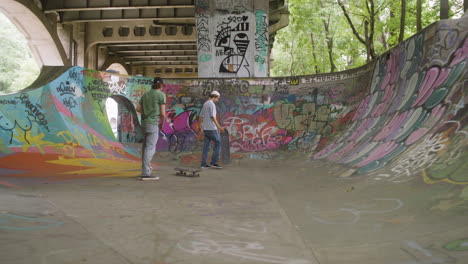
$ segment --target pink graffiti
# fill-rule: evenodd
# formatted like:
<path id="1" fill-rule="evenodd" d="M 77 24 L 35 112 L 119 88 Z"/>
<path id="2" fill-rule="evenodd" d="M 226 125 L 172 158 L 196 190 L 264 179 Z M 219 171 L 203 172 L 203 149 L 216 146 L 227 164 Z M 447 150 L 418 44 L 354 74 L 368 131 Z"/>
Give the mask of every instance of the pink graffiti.
<path id="1" fill-rule="evenodd" d="M 394 86 L 392 85 L 387 85 L 384 90 L 384 95 L 381 101 L 382 103 L 377 106 L 372 116 L 375 117 L 382 115 L 390 104 L 392 100 L 394 93 Z"/>
<path id="2" fill-rule="evenodd" d="M 466 38 L 464 42 L 463 46 L 454 53 L 454 57 L 451 63 L 450 62 L 450 66 L 453 66 L 467 59 L 468 57 L 468 38 Z"/>
<path id="3" fill-rule="evenodd" d="M 387 61 L 387 74 L 386 74 L 382 83 L 382 89 L 383 89 L 389 85 L 393 85 L 393 84 L 398 74 L 397 66 L 398 67 L 399 54 L 391 54 L 389 59 Z"/>
<path id="4" fill-rule="evenodd" d="M 400 85 L 400 87 L 395 97 L 392 102 L 391 106 L 388 108 L 387 113 L 387 114 L 391 114 L 395 112 L 400 104 L 403 102 L 404 102 L 405 94 L 406 89 L 407 91 L 407 83 L 408 83 L 406 79 L 404 79 Z"/>
<path id="5" fill-rule="evenodd" d="M 190 112 L 186 111 L 187 112 L 184 112 L 174 118 L 172 118 L 172 122 L 174 129 L 174 130 L 178 131 L 190 129 L 189 118 L 190 116 Z"/>
<path id="6" fill-rule="evenodd" d="M 333 143 L 327 146 L 323 149 L 314 155 L 314 159 L 321 159 L 325 158 L 335 149 L 336 149 L 344 143 L 342 141 L 341 144 Z"/>
<path id="7" fill-rule="evenodd" d="M 374 138 L 373 140 L 377 141 L 381 141 L 385 139 L 392 133 L 401 129 L 401 127 L 408 114 L 408 112 L 404 112 L 404 113 L 394 115 L 394 116 L 381 130 Z"/>
<path id="8" fill-rule="evenodd" d="M 439 105 L 432 109 L 431 116 L 425 123 L 432 123 L 431 126 L 426 127 L 422 127 L 412 132 L 405 142 L 406 145 L 411 145 L 418 141 L 420 139 L 429 131 L 428 127 L 432 127 L 437 121 L 441 119 L 445 112 L 447 108 L 448 107 L 441 105 Z"/>
<path id="9" fill-rule="evenodd" d="M 328 91 L 328 93 L 329 97 L 333 99 L 335 99 L 339 97 L 339 89 L 336 87 L 332 88 Z"/>
<path id="10" fill-rule="evenodd" d="M 340 159 L 342 156 L 347 154 L 357 146 L 357 143 L 355 142 L 349 142 L 344 148 L 337 152 L 329 156 L 328 159 L 332 161 L 336 161 Z"/>
<path id="11" fill-rule="evenodd" d="M 413 102 L 412 107 L 419 106 L 423 104 L 430 96 L 435 88 L 435 83 L 440 83 L 448 77 L 447 72 L 448 71 L 442 72 L 446 74 L 440 76 L 441 80 L 436 79 L 439 77 L 440 70 L 438 67 L 433 67 L 428 70 L 426 74 L 423 82 L 418 92 L 418 96 L 414 103 Z"/>
<path id="12" fill-rule="evenodd" d="M 392 141 L 391 142 L 387 142 L 380 145 L 370 153 L 369 153 L 367 158 L 363 161 L 357 164 L 356 166 L 358 167 L 362 167 L 372 162 L 380 159 L 391 153 L 392 151 L 398 147 L 398 144 Z"/>
<path id="13" fill-rule="evenodd" d="M 286 131 L 278 129 L 275 122 L 265 120 L 261 123 L 262 117 L 258 117 L 259 120 L 252 116 L 242 115 L 243 116 L 230 117 L 226 118 L 223 123 L 228 131 L 229 131 L 232 142 L 230 147 L 235 151 L 252 151 L 271 150 L 279 148 L 284 143 Z"/>
<path id="14" fill-rule="evenodd" d="M 363 100 L 361 102 L 357 108 L 357 109 L 352 119 L 352 121 L 354 121 L 362 119 L 362 115 L 365 113 L 369 103 L 370 99 L 370 95 Z"/>
<path id="15" fill-rule="evenodd" d="M 361 122 L 360 125 L 355 130 L 348 140 L 351 141 L 355 141 L 358 137 L 363 135 L 363 133 L 365 133 L 369 131 L 377 122 L 375 122 L 379 119 L 372 118 L 368 118 Z"/>

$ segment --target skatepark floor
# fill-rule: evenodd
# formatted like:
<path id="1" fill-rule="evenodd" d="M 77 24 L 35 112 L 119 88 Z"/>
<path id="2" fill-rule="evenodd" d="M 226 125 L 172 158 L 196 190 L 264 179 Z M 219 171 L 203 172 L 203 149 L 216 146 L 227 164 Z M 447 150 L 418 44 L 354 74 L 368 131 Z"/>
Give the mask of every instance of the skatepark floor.
<path id="1" fill-rule="evenodd" d="M 297 264 L 423 264 L 468 263 L 468 202 L 451 202 L 464 187 L 447 183 L 427 184 L 421 177 L 399 184 L 381 181 L 366 175 L 344 177 L 347 169 L 320 161 L 300 160 L 236 160 L 222 169 L 204 169 L 199 178 L 176 176 L 174 168 L 181 165 L 170 159 L 161 160 L 157 171 L 160 181 L 140 181 L 127 177 L 106 177 L 25 185 L 15 188 L 0 185 L 0 264 L 7 264 L 91 264 L 239 264 L 274 263 Z M 461 239 L 462 243 L 456 251 L 447 246 Z"/>

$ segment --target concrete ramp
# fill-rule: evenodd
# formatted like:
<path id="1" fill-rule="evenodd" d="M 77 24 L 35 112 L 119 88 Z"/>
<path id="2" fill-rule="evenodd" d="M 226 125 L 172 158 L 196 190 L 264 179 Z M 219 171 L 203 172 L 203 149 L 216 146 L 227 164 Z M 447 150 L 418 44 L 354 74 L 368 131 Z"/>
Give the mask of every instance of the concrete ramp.
<path id="1" fill-rule="evenodd" d="M 43 66 L 36 80 L 30 85 L 21 91 L 22 92 L 23 92 L 43 87 L 56 79 L 69 69 L 71 67 L 63 66 Z"/>
<path id="2" fill-rule="evenodd" d="M 161 132 L 154 167 L 162 180 L 148 184 L 132 180 L 139 174 L 140 160 L 137 148 L 141 138 L 138 117 L 134 111 L 139 98 L 150 88 L 151 78 L 120 75 L 73 67 L 38 88 L 0 97 L 0 235 L 0 263 L 188 263 L 217 264 L 221 263 L 356 264 L 423 264 L 468 263 L 468 145 L 466 95 L 467 91 L 468 19 L 467 15 L 461 19 L 435 23 L 367 65 L 349 71 L 318 75 L 255 79 L 165 79 L 169 120 Z M 202 134 L 199 130 L 199 112 L 202 104 L 213 89 L 221 92 L 221 99 L 217 106 L 221 122 L 230 133 L 231 164 L 224 164 L 224 170 L 205 170 L 199 179 L 174 176 L 173 166 L 199 166 Z M 119 143 L 115 138 L 107 120 L 105 99 L 114 97 L 121 107 L 119 113 Z"/>

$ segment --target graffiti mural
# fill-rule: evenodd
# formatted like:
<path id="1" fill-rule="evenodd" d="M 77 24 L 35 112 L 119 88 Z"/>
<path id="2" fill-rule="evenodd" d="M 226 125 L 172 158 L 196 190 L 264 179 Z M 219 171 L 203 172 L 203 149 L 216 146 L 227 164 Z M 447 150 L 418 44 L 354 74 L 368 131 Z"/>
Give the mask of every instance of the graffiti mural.
<path id="1" fill-rule="evenodd" d="M 268 8 L 268 2 L 264 0 L 260 1 L 228 0 L 217 0 L 211 3 L 204 1 L 196 1 L 196 15 L 197 37 L 198 61 L 199 77 L 268 77 L 268 72 L 269 45 L 268 40 L 268 15 L 266 11 Z"/>
<path id="2" fill-rule="evenodd" d="M 179 154 L 186 152 L 200 152 L 202 136 L 200 131 L 199 114 L 202 105 L 212 90 L 220 90 L 221 98 L 217 105 L 220 123 L 229 131 L 231 152 L 254 158 L 288 158 L 293 151 L 304 157 L 338 163 L 348 167 L 357 174 L 370 174 L 372 179 L 392 183 L 404 183 L 418 178 L 430 183 L 468 184 L 466 173 L 468 147 L 467 114 L 465 103 L 468 85 L 467 76 L 468 41 L 466 24 L 453 20 L 438 23 L 412 37 L 371 63 L 359 68 L 343 72 L 316 75 L 278 78 L 232 78 L 166 79 L 163 90 L 167 95 L 167 121 L 164 125 L 157 144 L 158 150 Z M 140 158 L 136 150 L 123 146 L 122 142 L 139 143 L 141 139 L 140 116 L 135 111 L 139 99 L 150 87 L 153 78 L 112 74 L 73 66 L 55 80 L 37 89 L 0 97 L 0 183 L 15 184 L 13 179 L 38 177 L 46 172 L 51 178 L 62 179 L 102 176 L 130 176 L 140 167 Z M 222 17 L 214 47 L 220 60 L 219 70 L 227 72 L 251 71 L 250 63 L 245 58 L 247 49 L 261 49 L 254 25 L 264 20 L 254 16 L 229 14 Z M 105 102 L 110 96 L 119 102 L 118 141 L 114 136 L 105 111 Z"/>
<path id="3" fill-rule="evenodd" d="M 222 20 L 217 27 L 218 30 L 215 39 L 215 52 L 217 60 L 220 61 L 219 66 L 219 73 L 234 73 L 245 72 L 240 75 L 242 76 L 250 76 L 250 66 L 246 57 L 247 53 L 247 49 L 251 46 L 251 38 L 249 40 L 251 19 L 246 15 L 230 15 L 222 18 Z"/>
<path id="4" fill-rule="evenodd" d="M 256 35 L 255 46 L 257 53 L 255 56 L 255 62 L 259 72 L 264 72 L 268 70 L 268 47 L 269 43 L 268 36 L 268 20 L 266 12 L 262 10 L 258 10 L 255 12 L 256 28 Z M 262 76 L 257 74 L 254 76 Z"/>

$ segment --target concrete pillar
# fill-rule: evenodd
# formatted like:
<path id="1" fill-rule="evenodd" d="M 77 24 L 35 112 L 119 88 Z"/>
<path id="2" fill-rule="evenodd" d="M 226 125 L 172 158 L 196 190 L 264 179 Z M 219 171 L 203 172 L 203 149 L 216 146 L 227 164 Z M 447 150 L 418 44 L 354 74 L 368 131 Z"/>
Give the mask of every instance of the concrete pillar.
<path id="1" fill-rule="evenodd" d="M 269 57 L 268 28 L 268 22 L 269 0 L 196 0 L 196 23 L 197 33 L 198 67 L 198 77 L 223 77 L 227 78 L 250 77 L 268 77 L 269 73 L 268 69 Z"/>
<path id="2" fill-rule="evenodd" d="M 76 51 L 76 65 L 83 67 L 85 67 L 85 51 L 86 47 L 85 36 L 85 28 L 84 23 L 74 23 L 73 26 L 73 40 L 75 41 L 76 45 L 75 47 Z"/>

